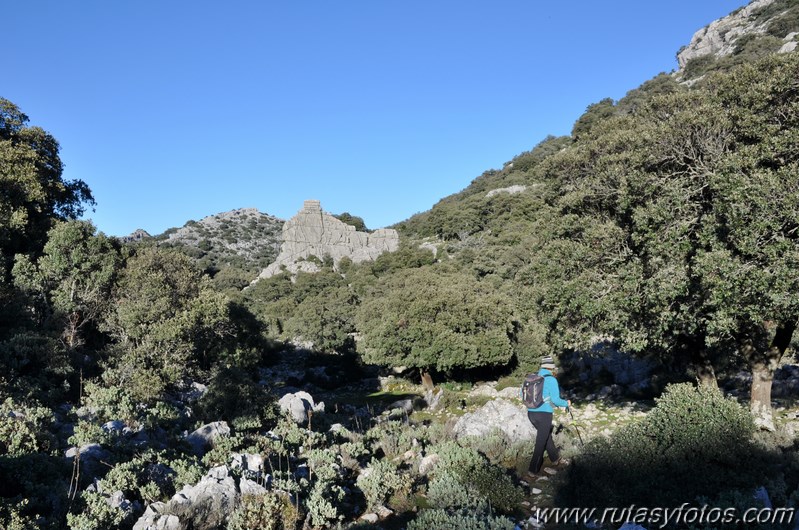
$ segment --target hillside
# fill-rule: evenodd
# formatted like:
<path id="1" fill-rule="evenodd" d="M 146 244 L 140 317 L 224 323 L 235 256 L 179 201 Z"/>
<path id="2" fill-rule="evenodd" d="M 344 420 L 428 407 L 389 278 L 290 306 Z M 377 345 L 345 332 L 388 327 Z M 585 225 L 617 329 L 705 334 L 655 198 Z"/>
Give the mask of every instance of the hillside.
<path id="1" fill-rule="evenodd" d="M 281 242 L 281 232 L 284 221 L 271 215 L 263 213 L 254 208 L 242 208 L 205 217 L 198 221 L 188 221 L 183 227 L 170 229 L 153 238 L 160 246 L 177 247 L 196 260 L 201 268 L 214 272 L 226 267 L 233 267 L 250 271 L 261 270 L 274 260 L 278 253 Z"/>
<path id="2" fill-rule="evenodd" d="M 546 138 L 529 151 L 519 154 L 500 168 L 487 170 L 459 192 L 442 199 L 428 211 L 417 214 L 393 226 L 405 235 L 420 237 L 436 236 L 445 240 L 462 239 L 489 229 L 494 236 L 515 216 L 507 211 L 499 223 L 493 216 L 494 208 L 489 192 L 513 186 L 525 186 L 526 194 L 534 194 L 536 185 L 535 168 L 549 156 L 571 146 L 605 119 L 634 113 L 638 107 L 655 97 L 700 88 L 705 77 L 715 72 L 726 72 L 738 65 L 745 64 L 770 55 L 794 53 L 799 43 L 799 0 L 757 0 L 697 31 L 690 42 L 677 53 L 678 69 L 669 73 L 662 73 L 630 91 L 619 101 L 606 98 L 589 106 L 584 114 L 576 121 L 570 136 Z"/>
<path id="3" fill-rule="evenodd" d="M 725 70 L 771 53 L 785 53 L 794 51 L 799 43 L 799 2 L 795 0 L 756 0 L 729 15 L 710 24 L 695 33 L 690 43 L 682 48 L 677 54 L 679 69 L 676 74 L 681 80 L 689 81 L 695 80 L 712 71 Z"/>

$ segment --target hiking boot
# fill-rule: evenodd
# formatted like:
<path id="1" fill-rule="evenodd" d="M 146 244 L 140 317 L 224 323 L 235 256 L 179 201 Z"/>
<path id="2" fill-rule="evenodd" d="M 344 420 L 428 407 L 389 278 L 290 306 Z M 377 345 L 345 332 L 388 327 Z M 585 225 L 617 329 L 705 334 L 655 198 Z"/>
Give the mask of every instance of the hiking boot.
<path id="1" fill-rule="evenodd" d="M 552 465 L 557 466 L 568 466 L 571 462 L 567 459 L 562 457 L 552 463 Z"/>

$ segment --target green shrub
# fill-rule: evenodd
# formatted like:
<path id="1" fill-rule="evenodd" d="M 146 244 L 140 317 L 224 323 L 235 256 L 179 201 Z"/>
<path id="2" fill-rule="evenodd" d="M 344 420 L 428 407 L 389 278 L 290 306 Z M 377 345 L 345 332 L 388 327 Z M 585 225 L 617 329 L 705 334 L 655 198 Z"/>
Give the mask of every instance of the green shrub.
<path id="1" fill-rule="evenodd" d="M 110 505 L 106 496 L 97 492 L 85 492 L 81 493 L 80 512 L 67 514 L 67 525 L 72 530 L 106 530 L 119 529 L 125 522 L 127 527 L 131 526 L 133 513 Z"/>
<path id="2" fill-rule="evenodd" d="M 333 450 L 328 448 L 322 449 L 310 449 L 305 454 L 307 464 L 314 477 L 319 481 L 331 481 L 338 477 L 338 465 L 336 462 L 336 454 Z"/>
<path id="3" fill-rule="evenodd" d="M 485 499 L 491 508 L 508 513 L 514 511 L 523 498 L 523 493 L 513 482 L 511 478 L 501 469 L 491 465 L 489 461 L 475 449 L 464 447 L 455 442 L 446 442 L 430 449 L 430 453 L 438 453 L 440 460 L 435 474 L 449 472 L 466 488 L 475 490 L 480 497 Z"/>
<path id="4" fill-rule="evenodd" d="M 26 499 L 17 502 L 0 498 L 0 527 L 9 530 L 32 530 L 40 528 L 35 519 L 22 513 L 27 508 L 28 500 Z"/>
<path id="5" fill-rule="evenodd" d="M 446 509 L 462 509 L 482 513 L 489 510 L 488 502 L 473 485 L 466 484 L 452 471 L 444 470 L 433 477 L 429 483 L 427 491 L 427 500 L 431 508 Z"/>
<path id="6" fill-rule="evenodd" d="M 764 483 L 770 460 L 752 441 L 754 426 L 749 413 L 734 400 L 724 397 L 718 389 L 688 384 L 671 385 L 657 401 L 657 406 L 642 420 L 621 428 L 608 439 L 598 438 L 589 443 L 567 472 L 561 492 L 564 504 L 579 502 L 583 505 L 600 506 L 642 505 L 667 507 L 697 500 L 699 496 L 714 497 L 728 489 L 752 489 Z"/>
<path id="7" fill-rule="evenodd" d="M 287 530 L 294 529 L 301 518 L 299 511 L 291 502 L 288 496 L 274 492 L 268 492 L 262 495 L 249 495 L 242 497 L 241 501 L 229 518 L 226 530 Z"/>
<path id="8" fill-rule="evenodd" d="M 388 458 L 394 458 L 402 455 L 412 447 L 413 435 L 410 428 L 405 424 L 399 421 L 385 421 L 369 429 L 364 437 L 365 441 L 370 442 L 373 448 L 373 452 L 378 448 L 382 449 L 384 455 Z"/>
<path id="9" fill-rule="evenodd" d="M 359 476 L 356 483 L 363 493 L 370 508 L 384 504 L 390 497 L 398 492 L 410 490 L 411 485 L 411 481 L 409 477 L 401 472 L 396 464 L 387 460 L 377 460 L 373 459 L 366 471 Z"/>
<path id="10" fill-rule="evenodd" d="M 305 503 L 306 508 L 311 520 L 311 524 L 315 527 L 329 527 L 333 521 L 342 521 L 344 517 L 340 510 L 341 502 L 345 499 L 346 494 L 342 487 L 331 481 L 319 481 L 314 484 Z"/>
<path id="11" fill-rule="evenodd" d="M 65 519 L 68 507 L 67 493 L 72 470 L 72 462 L 60 456 L 53 456 L 38 452 L 16 456 L 0 455 L 0 528 L 10 528 L 15 525 L 26 530 L 32 530 L 40 528 L 61 528 Z M 36 521 L 35 526 L 25 526 L 25 521 Z"/>
<path id="12" fill-rule="evenodd" d="M 519 472 L 524 471 L 529 464 L 529 460 L 534 448 L 534 439 L 519 441 L 512 443 L 501 430 L 497 429 L 484 436 L 467 437 L 462 442 L 484 455 L 492 464 Z"/>
<path id="13" fill-rule="evenodd" d="M 510 447 L 510 443 L 507 437 L 500 429 L 496 428 L 487 434 L 482 436 L 470 437 L 464 440 L 465 444 L 483 454 L 492 464 L 501 465 L 505 458 L 506 453 Z"/>
<path id="14" fill-rule="evenodd" d="M 12 398 L 8 398 L 0 404 L 0 455 L 19 456 L 27 453 L 42 452 L 47 452 L 55 448 L 55 439 L 48 429 L 54 420 L 52 411 L 44 407 L 36 406 L 29 406 L 16 402 Z"/>
<path id="15" fill-rule="evenodd" d="M 444 510 L 437 509 L 435 510 L 422 510 L 417 517 L 408 523 L 407 530 L 426 530 L 430 529 L 443 530 L 513 530 L 516 526 L 510 519 L 500 516 L 494 516 L 479 514 L 470 514 L 450 513 Z"/>
<path id="16" fill-rule="evenodd" d="M 347 468 L 355 470 L 359 468 L 361 462 L 366 456 L 370 454 L 368 450 L 362 441 L 355 441 L 351 442 L 345 442 L 337 446 L 341 457 L 342 465 Z"/>
<path id="17" fill-rule="evenodd" d="M 260 385 L 247 371 L 237 368 L 222 368 L 216 371 L 207 391 L 199 401 L 197 405 L 197 416 L 204 421 L 215 421 L 224 420 L 228 422 L 238 431 L 251 431 L 263 430 L 268 424 L 273 424 L 277 416 L 274 397 L 268 389 Z"/>
<path id="18" fill-rule="evenodd" d="M 136 403 L 124 385 L 108 385 L 92 381 L 86 383 L 83 404 L 85 408 L 89 410 L 94 418 L 101 422 L 112 420 L 120 420 L 130 425 L 136 425 L 140 416 L 140 409 L 137 409 Z"/>

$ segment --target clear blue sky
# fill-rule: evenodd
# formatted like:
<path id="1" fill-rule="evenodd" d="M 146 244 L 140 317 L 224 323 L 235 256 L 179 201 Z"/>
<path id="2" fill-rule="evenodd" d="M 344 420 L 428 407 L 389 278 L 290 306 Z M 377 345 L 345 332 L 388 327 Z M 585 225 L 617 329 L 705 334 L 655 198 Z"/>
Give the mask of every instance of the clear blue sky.
<path id="1" fill-rule="evenodd" d="M 440 198 L 463 189 L 473 178 L 529 149 L 549 134 L 566 135 L 587 105 L 606 97 L 618 98 L 660 72 L 676 69 L 675 54 L 699 28 L 747 3 L 743 0 L 641 0 L 549 2 L 529 0 L 271 1 L 138 0 L 134 1 L 24 0 L 3 5 L 3 67 L 0 76 L 0 95 L 17 104 L 34 125 L 42 126 L 60 141 L 66 179 L 83 179 L 97 198 L 96 211 L 87 214 L 104 233 L 122 236 L 142 227 L 153 235 L 191 220 L 240 207 L 252 207 L 287 219 L 308 199 L 319 199 L 327 212 L 360 214 L 371 229 L 388 225 L 430 208 Z"/>

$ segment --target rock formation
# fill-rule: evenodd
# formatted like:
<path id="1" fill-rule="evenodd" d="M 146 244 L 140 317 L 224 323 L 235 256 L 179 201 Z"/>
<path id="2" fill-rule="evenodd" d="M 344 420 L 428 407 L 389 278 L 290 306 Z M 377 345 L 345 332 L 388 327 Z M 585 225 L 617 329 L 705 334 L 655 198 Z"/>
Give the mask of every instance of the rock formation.
<path id="1" fill-rule="evenodd" d="M 240 497 L 241 493 L 227 466 L 219 466 L 211 469 L 195 486 L 186 486 L 166 503 L 156 502 L 148 506 L 145 512 L 134 525 L 133 530 L 210 530 L 224 527 L 225 522 L 233 511 Z"/>
<path id="2" fill-rule="evenodd" d="M 286 394 L 279 399 L 278 405 L 281 411 L 288 415 L 298 424 L 303 425 L 308 423 L 309 413 L 318 412 L 324 412 L 325 408 L 324 402 L 316 403 L 311 395 L 303 391 L 297 391 L 299 392 Z"/>
<path id="3" fill-rule="evenodd" d="M 495 399 L 487 403 L 479 409 L 461 416 L 453 428 L 453 432 L 457 438 L 472 436 L 480 437 L 486 436 L 495 430 L 501 430 L 511 443 L 534 439 L 535 435 L 535 430 L 527 417 L 526 410 L 520 402 L 513 402 L 503 399 Z"/>
<path id="4" fill-rule="evenodd" d="M 357 263 L 376 259 L 380 254 L 397 250 L 399 243 L 398 233 L 392 229 L 380 229 L 370 233 L 357 231 L 354 227 L 339 220 L 322 210 L 318 200 L 307 200 L 297 214 L 283 225 L 281 249 L 277 259 L 261 272 L 258 279 L 267 278 L 279 273 L 284 269 L 294 274 L 301 271 L 314 273 L 320 269 L 314 261 L 308 261 L 312 257 L 323 259 L 329 256 L 337 265 L 342 258 L 346 257 Z"/>
<path id="5" fill-rule="evenodd" d="M 486 199 L 501 193 L 514 194 L 524 192 L 527 188 L 527 186 L 521 185 L 514 185 L 509 187 L 503 188 L 493 189 L 486 193 Z"/>
<path id="6" fill-rule="evenodd" d="M 124 243 L 128 243 L 142 241 L 140 240 L 148 239 L 152 237 L 149 233 L 142 229 L 136 229 L 134 232 L 127 236 L 117 238 Z"/>
<path id="7" fill-rule="evenodd" d="M 767 21 L 758 21 L 753 15 L 760 10 L 776 1 L 774 0 L 754 0 L 753 2 L 727 16 L 717 20 L 696 32 L 693 36 L 690 44 L 678 53 L 677 57 L 679 68 L 683 69 L 690 60 L 707 55 L 723 56 L 732 54 L 736 48 L 738 39 L 744 35 L 764 33 Z"/>

